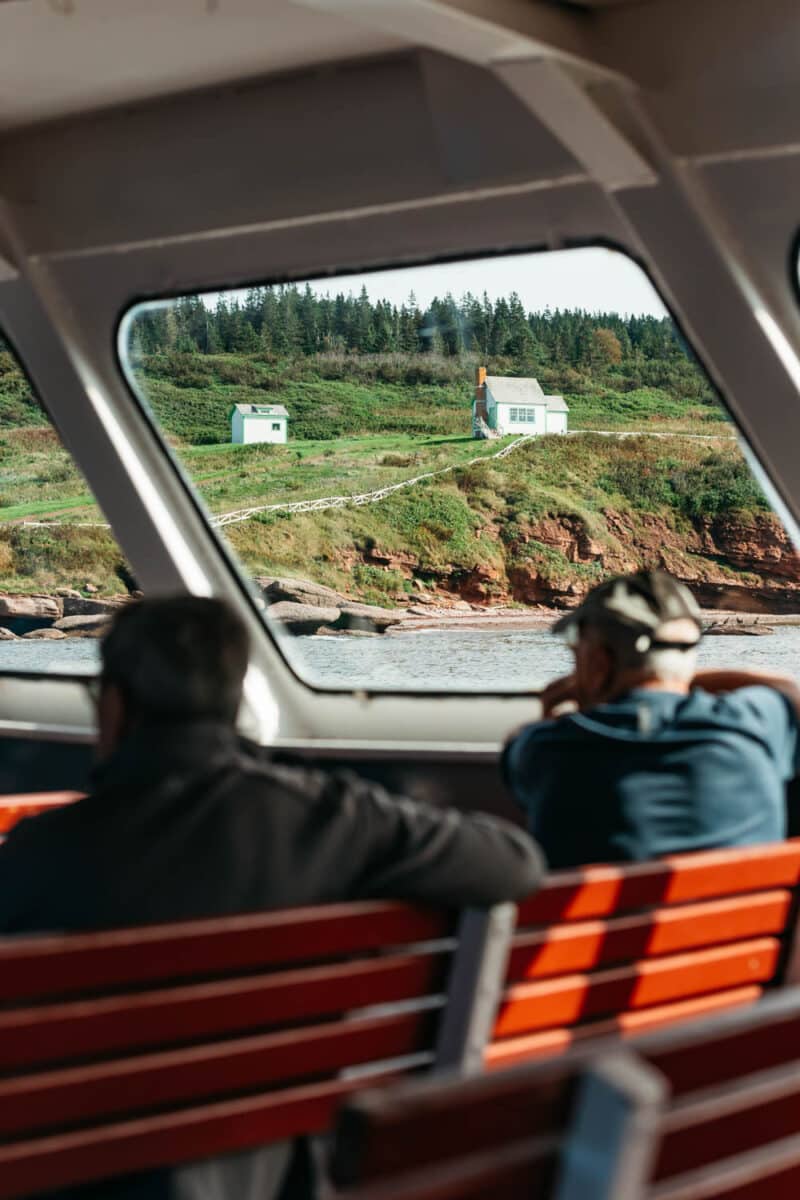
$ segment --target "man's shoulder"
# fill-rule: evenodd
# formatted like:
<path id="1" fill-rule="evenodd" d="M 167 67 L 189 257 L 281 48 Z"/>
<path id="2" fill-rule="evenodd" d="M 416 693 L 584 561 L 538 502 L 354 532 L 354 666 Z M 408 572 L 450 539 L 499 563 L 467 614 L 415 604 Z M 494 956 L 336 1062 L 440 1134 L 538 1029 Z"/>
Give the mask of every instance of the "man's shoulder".
<path id="1" fill-rule="evenodd" d="M 743 727 L 762 726 L 772 726 L 776 721 L 798 723 L 794 709 L 787 697 L 775 688 L 760 684 L 737 689 L 726 693 L 712 694 L 696 688 L 687 699 L 686 711 L 690 714 L 704 717 L 711 721 L 739 724 Z"/>

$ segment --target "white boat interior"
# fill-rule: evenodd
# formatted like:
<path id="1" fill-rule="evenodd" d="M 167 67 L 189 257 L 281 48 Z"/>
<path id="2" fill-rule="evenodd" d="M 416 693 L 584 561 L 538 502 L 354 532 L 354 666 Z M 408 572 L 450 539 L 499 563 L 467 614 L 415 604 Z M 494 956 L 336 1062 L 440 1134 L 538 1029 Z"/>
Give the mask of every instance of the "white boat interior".
<path id="1" fill-rule="evenodd" d="M 230 557 L 120 370 L 119 324 L 132 304 L 148 298 L 486 255 L 597 244 L 619 248 L 646 270 L 721 395 L 777 498 L 792 535 L 800 515 L 800 329 L 796 262 L 800 185 L 800 6 L 792 0 L 361 0 L 1 0 L 0 5 L 0 324 L 94 494 L 146 594 L 190 591 L 227 596 L 246 617 L 254 640 L 243 726 L 267 746 L 366 767 L 416 795 L 452 797 L 465 806 L 504 808 L 494 763 L 506 734 L 535 710 L 531 696 L 390 694 L 314 689 L 293 673 Z M 54 671 L 0 676 L 0 735 L 4 740 L 2 780 L 14 792 L 83 785 L 93 736 L 91 706 L 82 681 Z"/>

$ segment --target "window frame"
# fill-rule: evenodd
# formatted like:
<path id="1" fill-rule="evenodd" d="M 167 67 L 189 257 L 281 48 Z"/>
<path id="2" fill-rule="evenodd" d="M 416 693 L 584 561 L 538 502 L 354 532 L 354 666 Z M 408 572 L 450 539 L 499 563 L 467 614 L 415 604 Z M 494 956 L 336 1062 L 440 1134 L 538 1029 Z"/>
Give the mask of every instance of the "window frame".
<path id="1" fill-rule="evenodd" d="M 643 261 L 629 247 L 613 239 L 601 236 L 572 239 L 556 248 L 540 242 L 474 250 L 452 254 L 424 255 L 406 260 L 381 260 L 360 266 L 350 264 L 338 270 L 315 269 L 299 274 L 269 274 L 259 281 L 246 276 L 215 283 L 207 280 L 190 291 L 186 290 L 128 295 L 119 312 L 113 331 L 112 355 L 125 389 L 149 429 L 161 453 L 172 468 L 204 525 L 241 595 L 257 619 L 259 630 L 273 646 L 283 667 L 297 684 L 318 698 L 342 696 L 407 702 L 415 699 L 476 702 L 482 699 L 502 701 L 511 704 L 541 695 L 541 685 L 522 690 L 399 689 L 359 684 L 336 686 L 308 678 L 298 670 L 292 658 L 285 652 L 284 641 L 291 643 L 292 636 L 270 621 L 257 601 L 252 584 L 237 556 L 209 520 L 210 515 L 187 472 L 171 449 L 144 398 L 140 396 L 126 367 L 126 329 L 138 306 L 175 303 L 185 296 L 216 292 L 244 291 L 253 286 L 272 287 L 318 281 L 344 284 L 355 275 L 371 275 L 390 271 L 515 258 L 525 255 L 550 255 L 588 249 L 604 249 L 632 263 L 649 283 L 681 337 L 691 357 L 740 436 L 740 426 L 708 368 Z M 502 405 L 495 404 L 495 411 L 502 412 Z"/>

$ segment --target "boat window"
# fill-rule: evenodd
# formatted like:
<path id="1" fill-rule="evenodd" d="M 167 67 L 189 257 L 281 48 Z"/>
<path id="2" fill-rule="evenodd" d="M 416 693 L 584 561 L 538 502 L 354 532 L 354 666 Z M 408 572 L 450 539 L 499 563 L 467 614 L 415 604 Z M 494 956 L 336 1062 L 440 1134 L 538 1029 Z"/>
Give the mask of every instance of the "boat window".
<path id="1" fill-rule="evenodd" d="M 690 584 L 718 632 L 745 634 L 736 655 L 758 666 L 778 665 L 800 641 L 792 616 L 800 611 L 800 577 L 791 545 L 745 463 L 733 425 L 644 273 L 624 255 L 607 249 L 590 248 L 547 254 L 522 254 L 264 286 L 140 304 L 122 322 L 120 337 L 124 369 L 255 588 L 292 667 L 312 685 L 334 688 L 497 692 L 532 689 L 569 665 L 569 652 L 548 632 L 552 619 L 606 577 L 644 565 L 665 567 Z M 706 664 L 731 658 L 728 639 L 708 636 L 701 651 Z"/>
<path id="2" fill-rule="evenodd" d="M 135 592 L 136 582 L 84 479 L 40 403 L 10 345 L 0 335 L 0 672 L 94 673 L 99 660 L 97 639 L 111 611 Z"/>

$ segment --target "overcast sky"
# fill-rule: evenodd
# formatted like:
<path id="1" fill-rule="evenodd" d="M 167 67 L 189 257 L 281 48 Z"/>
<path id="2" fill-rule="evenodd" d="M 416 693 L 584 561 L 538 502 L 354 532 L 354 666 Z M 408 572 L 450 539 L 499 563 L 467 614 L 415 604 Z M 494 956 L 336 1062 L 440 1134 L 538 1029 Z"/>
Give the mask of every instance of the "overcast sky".
<path id="1" fill-rule="evenodd" d="M 656 292 L 640 268 L 622 253 L 594 247 L 582 249 L 500 256 L 461 262 L 340 276 L 309 282 L 312 289 L 320 295 L 352 292 L 358 294 L 365 285 L 371 300 L 386 299 L 399 306 L 414 292 L 419 306 L 424 309 L 434 297 L 442 297 L 449 291 L 458 299 L 467 291 L 481 297 L 485 290 L 492 300 L 517 292 L 528 312 L 542 311 L 546 308 L 581 309 L 592 312 L 663 316 L 668 315 Z M 219 293 L 208 293 L 203 298 L 213 308 Z M 244 297 L 245 291 L 230 293 Z"/>
<path id="2" fill-rule="evenodd" d="M 527 311 L 540 311 L 547 307 L 630 314 L 666 315 L 666 311 L 653 287 L 637 265 L 620 253 L 599 248 L 588 248 L 563 251 L 507 256 L 370 273 L 312 282 L 311 287 L 320 294 L 354 291 L 359 293 L 363 284 L 372 300 L 385 299 L 401 305 L 413 289 L 419 305 L 424 309 L 435 296 L 442 297 L 449 291 L 458 299 L 467 291 L 481 297 L 485 290 L 492 300 L 517 291 Z"/>

